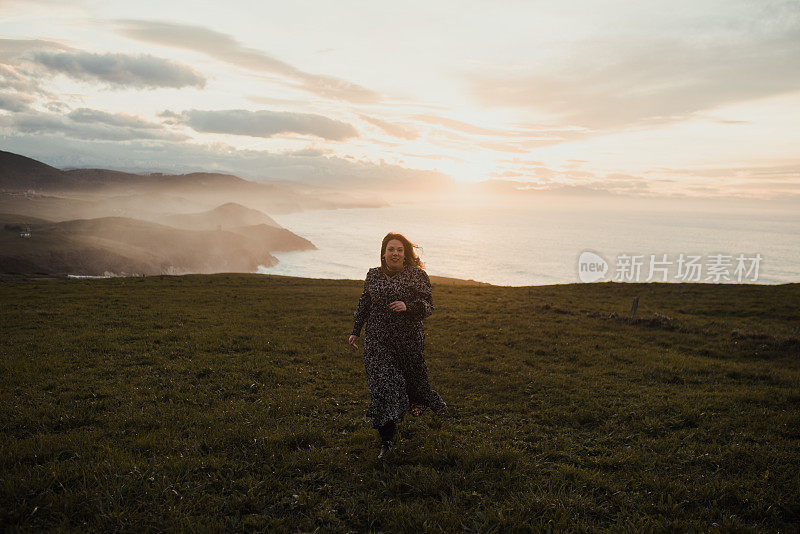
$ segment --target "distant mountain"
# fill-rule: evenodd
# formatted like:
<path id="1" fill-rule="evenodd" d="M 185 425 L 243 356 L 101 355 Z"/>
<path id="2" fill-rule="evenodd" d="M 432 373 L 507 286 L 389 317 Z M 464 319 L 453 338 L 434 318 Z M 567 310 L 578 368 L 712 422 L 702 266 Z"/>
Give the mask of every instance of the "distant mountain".
<path id="1" fill-rule="evenodd" d="M 60 170 L 28 157 L 0 150 L 0 188 L 10 190 L 20 190 L 33 189 L 40 192 L 60 193 L 69 192 L 110 192 L 142 187 L 182 188 L 187 186 L 204 187 L 239 186 L 246 184 L 262 185 L 247 181 L 229 174 L 202 173 L 194 173 L 183 175 L 165 175 L 160 173 L 138 174 L 102 169 L 82 169 Z"/>
<path id="2" fill-rule="evenodd" d="M 235 228 L 230 228 L 229 231 L 245 237 L 250 240 L 254 247 L 268 250 L 274 252 L 284 252 L 302 250 L 316 250 L 317 248 L 312 242 L 293 233 L 286 229 L 265 224 L 249 226 Z"/>
<path id="3" fill-rule="evenodd" d="M 168 274 L 234 272 L 254 272 L 259 265 L 270 266 L 277 264 L 277 260 L 268 250 L 301 250 L 315 247 L 309 242 L 285 229 L 262 225 L 240 228 L 235 231 L 200 230 L 185 230 L 129 218 L 115 217 L 53 222 L 22 216 L 5 214 L 0 217 L 0 272 L 24 273 L 102 275 L 108 271 L 119 275 L 146 274 Z M 29 226 L 31 238 L 20 238 L 20 224 Z"/>
<path id="4" fill-rule="evenodd" d="M 273 213 L 287 213 L 313 209 L 330 209 L 356 207 L 376 207 L 388 205 L 384 201 L 377 199 L 365 200 L 340 192 L 333 194 L 323 191 L 310 190 L 299 185 L 295 187 L 284 182 L 282 185 L 252 182 L 229 174 L 200 172 L 178 175 L 156 173 L 146 174 L 137 174 L 101 169 L 75 169 L 63 171 L 27 157 L 0 150 L 0 190 L 15 191 L 33 190 L 37 193 L 60 196 L 67 195 L 121 196 L 142 195 L 178 196 L 193 202 L 211 207 L 226 202 L 234 202 L 251 208 Z"/>
<path id="5" fill-rule="evenodd" d="M 272 207 L 279 212 L 298 211 L 306 208 L 343 207 L 348 199 L 323 200 L 310 191 L 296 192 L 285 186 L 253 183 L 228 174 L 196 173 L 181 175 L 143 175 L 99 169 L 60 170 L 24 156 L 0 151 L 0 215 L 3 229 L 0 233 L 0 272 L 101 275 L 107 272 L 126 274 L 253 272 L 261 265 L 272 266 L 278 261 L 269 251 L 315 250 L 313 243 L 283 228 L 261 209 Z M 21 230 L 29 226 L 31 238 L 20 237 Z"/>
<path id="6" fill-rule="evenodd" d="M 52 221 L 60 221 L 89 218 L 120 216 L 158 222 L 168 213 L 196 213 L 207 207 L 205 204 L 182 197 L 156 193 L 133 195 L 109 196 L 87 195 L 73 195 L 59 196 L 39 194 L 26 194 L 7 192 L 0 192 L 0 213 L 36 216 Z"/>
<path id="7" fill-rule="evenodd" d="M 0 189 L 15 190 L 23 190 L 32 189 L 43 190 L 59 182 L 63 174 L 63 171 L 27 157 L 4 151 L 0 151 Z"/>
<path id="8" fill-rule="evenodd" d="M 38 195 L 28 196 L 6 193 L 0 193 L 0 213 L 39 217 L 50 221 L 54 221 L 113 215 L 107 208 L 99 208 L 94 201 L 87 200 Z"/>
<path id="9" fill-rule="evenodd" d="M 230 202 L 219 206 L 209 211 L 199 213 L 167 215 L 161 218 L 159 222 L 178 228 L 204 230 L 227 229 L 245 226 L 264 225 L 281 228 L 279 224 L 266 214 L 258 210 L 247 208 L 239 204 Z"/>

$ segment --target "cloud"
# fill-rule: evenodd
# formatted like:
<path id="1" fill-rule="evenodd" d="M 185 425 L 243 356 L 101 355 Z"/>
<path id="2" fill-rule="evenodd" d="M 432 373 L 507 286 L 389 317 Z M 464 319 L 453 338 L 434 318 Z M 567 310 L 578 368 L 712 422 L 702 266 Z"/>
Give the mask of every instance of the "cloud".
<path id="1" fill-rule="evenodd" d="M 6 88 L 21 92 L 30 93 L 40 92 L 38 83 L 24 76 L 16 69 L 9 65 L 0 63 L 0 88 Z"/>
<path id="2" fill-rule="evenodd" d="M 0 5 L 0 12 L 4 13 L 4 16 L 13 15 L 15 11 L 25 15 L 30 16 L 32 11 L 37 10 L 44 16 L 51 15 L 54 10 L 58 10 L 60 15 L 71 11 L 76 13 L 83 14 L 84 2 L 57 0 L 4 0 Z"/>
<path id="3" fill-rule="evenodd" d="M 147 129 L 163 129 L 160 124 L 148 122 L 136 116 L 121 113 L 113 114 L 104 111 L 86 108 L 79 108 L 72 111 L 68 114 L 69 118 L 76 122 L 85 123 L 101 123 L 124 128 Z"/>
<path id="4" fill-rule="evenodd" d="M 64 102 L 55 100 L 44 103 L 44 107 L 48 110 L 55 113 L 65 113 L 71 108 L 68 104 Z"/>
<path id="5" fill-rule="evenodd" d="M 413 116 L 414 119 L 437 125 L 444 126 L 450 129 L 475 135 L 482 135 L 506 137 L 510 134 L 517 133 L 495 128 L 488 128 L 457 120 L 433 114 L 420 114 Z"/>
<path id="6" fill-rule="evenodd" d="M 204 87 L 206 82 L 203 76 L 188 66 L 150 55 L 133 55 L 118 53 L 97 54 L 75 49 L 57 42 L 39 39 L 0 39 L 0 86 L 31 94 L 37 94 L 53 99 L 53 95 L 41 88 L 43 80 L 57 74 L 62 74 L 74 79 L 85 81 L 102 82 L 114 88 L 161 88 Z"/>
<path id="7" fill-rule="evenodd" d="M 524 174 L 520 172 L 510 171 L 504 171 L 502 172 L 495 172 L 489 173 L 489 176 L 496 178 L 512 178 L 517 177 L 524 176 Z"/>
<path id="8" fill-rule="evenodd" d="M 526 108 L 550 114 L 554 122 L 597 130 L 609 130 L 680 120 L 700 111 L 731 103 L 770 96 L 800 89 L 800 17 L 797 9 L 785 10 L 752 4 L 752 9 L 760 11 L 736 21 L 709 19 L 702 33 L 675 36 L 663 33 L 639 38 L 616 38 L 606 35 L 601 39 L 589 39 L 575 46 L 567 61 L 548 71 L 546 66 L 539 65 L 529 74 L 509 74 L 505 71 L 473 73 L 467 76 L 468 91 L 479 104 L 488 107 Z"/>
<path id="9" fill-rule="evenodd" d="M 117 53 L 96 54 L 82 51 L 70 52 L 48 52 L 41 51 L 33 53 L 33 61 L 54 73 L 61 73 L 77 80 L 105 82 L 111 86 L 122 88 L 180 88 L 190 86 L 201 88 L 205 87 L 205 78 L 190 67 L 165 59 L 146 54 L 132 55 Z"/>
<path id="10" fill-rule="evenodd" d="M 28 110 L 29 105 L 33 100 L 33 98 L 27 94 L 17 93 L 0 93 L 0 108 L 8 111 L 17 112 Z"/>
<path id="11" fill-rule="evenodd" d="M 118 20 L 117 33 L 136 40 L 200 52 L 220 61 L 226 62 L 252 71 L 276 74 L 297 82 L 297 87 L 320 96 L 357 103 L 374 103 L 380 99 L 378 94 L 357 84 L 332 76 L 307 73 L 260 50 L 243 46 L 231 36 L 202 27 L 154 21 L 128 20 Z"/>
<path id="12" fill-rule="evenodd" d="M 196 110 L 185 111 L 179 114 L 169 111 L 162 113 L 163 117 L 175 119 L 199 132 L 210 133 L 220 133 L 268 138 L 278 134 L 291 133 L 315 136 L 330 140 L 342 140 L 358 136 L 358 132 L 352 125 L 319 115 L 287 112 L 277 112 L 265 110 L 251 111 L 241 110 L 220 110 L 216 111 Z"/>
<path id="13" fill-rule="evenodd" d="M 114 141 L 126 141 L 143 139 L 150 140 L 185 140 L 187 136 L 166 130 L 159 124 L 149 123 L 138 118 L 122 114 L 115 114 L 82 108 L 65 115 L 47 112 L 28 112 L 18 113 L 8 116 L 0 116 L 0 126 L 9 130 L 11 134 L 34 134 L 41 135 L 60 134 L 67 138 L 91 140 Z"/>
<path id="14" fill-rule="evenodd" d="M 745 190 L 756 189 L 758 193 L 763 193 L 767 191 L 771 193 L 784 192 L 796 195 L 800 195 L 800 184 L 796 183 L 779 182 L 739 183 L 732 186 L 731 188 Z"/>
<path id="15" fill-rule="evenodd" d="M 330 150 L 311 147 L 307 147 L 302 149 L 285 151 L 280 154 L 298 157 L 317 157 L 322 156 L 331 152 Z"/>
<path id="16" fill-rule="evenodd" d="M 483 190 L 497 194 L 518 196 L 525 193 L 545 192 L 562 195 L 588 197 L 597 195 L 636 198 L 689 198 L 704 197 L 710 199 L 738 198 L 743 199 L 769 199 L 783 209 L 800 198 L 800 166 L 796 163 L 777 166 L 731 168 L 669 169 L 655 169 L 642 176 L 620 173 L 601 174 L 569 168 L 553 169 L 536 165 L 526 165 L 524 160 L 515 158 L 506 162 L 517 168 L 491 174 L 497 178 L 479 182 Z M 669 174 L 670 178 L 658 177 L 664 173 Z M 505 180 L 501 178 L 514 178 L 518 181 Z"/>
<path id="17" fill-rule="evenodd" d="M 449 155 L 430 153 L 425 154 L 405 153 L 400 152 L 399 155 L 403 157 L 410 158 L 416 158 L 430 160 L 447 160 L 454 161 L 463 162 L 466 160 Z"/>
<path id="18" fill-rule="evenodd" d="M 581 132 L 574 128 L 561 128 L 550 126 L 533 127 L 527 126 L 514 129 L 494 128 L 489 128 L 433 114 L 420 114 L 413 116 L 414 119 L 437 125 L 443 126 L 449 129 L 473 135 L 493 136 L 505 139 L 510 138 L 520 138 L 542 142 L 555 140 L 560 141 L 579 136 Z"/>
<path id="19" fill-rule="evenodd" d="M 388 164 L 363 161 L 351 161 L 341 157 L 329 156 L 286 154 L 255 150 L 239 150 L 227 144 L 195 144 L 167 141 L 133 140 L 126 143 L 108 143 L 96 140 L 80 140 L 45 134 L 16 135 L 4 138 L 4 149 L 36 159 L 59 168 L 76 167 L 104 168 L 134 172 L 152 172 L 185 173 L 197 171 L 231 173 L 244 178 L 258 181 L 287 180 L 310 186 L 364 192 L 416 190 L 418 186 L 427 190 L 450 187 L 455 180 L 439 172 L 413 169 Z"/>
<path id="20" fill-rule="evenodd" d="M 475 184 L 479 189 L 486 193 L 496 194 L 518 199 L 536 197 L 542 194 L 589 198 L 593 197 L 640 198 L 648 197 L 653 198 L 665 195 L 652 189 L 648 180 L 637 176 L 618 174 L 613 174 L 601 176 L 588 173 L 579 179 L 570 179 L 563 173 L 552 172 L 562 177 L 558 182 L 548 178 L 538 178 L 534 180 L 507 180 L 502 178 L 511 178 L 521 176 L 514 172 L 496 173 L 496 177 Z"/>
<path id="21" fill-rule="evenodd" d="M 246 98 L 250 101 L 260 104 L 274 106 L 291 106 L 293 107 L 305 105 L 305 102 L 299 99 L 293 99 L 279 98 L 256 95 L 248 95 Z"/>
<path id="22" fill-rule="evenodd" d="M 533 148 L 545 146 L 564 141 L 567 137 L 542 137 L 534 134 L 529 138 L 521 135 L 507 138 L 498 137 L 494 140 L 481 136 L 477 137 L 471 134 L 466 135 L 447 129 L 436 129 L 428 133 L 428 138 L 434 141 L 437 146 L 463 151 L 471 152 L 477 147 L 484 148 L 492 151 L 519 154 L 526 154 Z"/>
<path id="23" fill-rule="evenodd" d="M 752 180 L 756 183 L 761 183 L 761 180 L 781 180 L 792 183 L 800 188 L 800 162 L 779 165 L 699 168 L 694 169 L 688 168 L 681 169 L 667 168 L 658 169 L 659 173 L 710 178 L 741 179 Z"/>
<path id="24" fill-rule="evenodd" d="M 496 160 L 500 163 L 510 163 L 522 167 L 530 167 L 535 168 L 544 166 L 544 162 L 537 160 L 531 160 L 523 158 L 517 157 L 509 159 L 502 159 Z M 572 161 L 571 159 L 567 161 Z"/>
<path id="25" fill-rule="evenodd" d="M 43 51 L 48 50 L 65 51 L 74 50 L 70 47 L 66 46 L 54 41 L 39 39 L 0 39 L 0 63 L 11 64 L 27 56 L 33 51 Z"/>
<path id="26" fill-rule="evenodd" d="M 477 147 L 495 151 L 520 154 L 527 153 L 532 149 L 571 140 L 578 139 L 586 135 L 585 131 L 577 128 L 548 126 L 536 127 L 527 126 L 516 128 L 490 128 L 433 114 L 419 114 L 411 117 L 416 120 L 443 127 L 431 132 L 430 137 L 436 138 L 438 143 L 455 149 L 470 151 Z"/>
<path id="27" fill-rule="evenodd" d="M 651 192 L 649 181 L 641 177 L 620 173 L 607 174 L 603 178 L 597 179 L 592 179 L 591 187 L 595 189 L 600 189 L 613 192 L 626 194 Z"/>
<path id="28" fill-rule="evenodd" d="M 412 129 L 388 122 L 383 120 L 363 115 L 359 115 L 360 118 L 365 121 L 378 127 L 389 135 L 403 139 L 412 140 L 419 138 L 419 133 Z"/>
<path id="29" fill-rule="evenodd" d="M 30 64 L 30 53 L 37 50 L 56 50 L 61 51 L 70 49 L 55 42 L 36 39 L 27 40 L 11 39 L 0 39 L 0 88 L 8 88 L 23 93 L 49 96 L 49 94 L 40 87 L 39 78 L 43 77 L 39 68 Z"/>

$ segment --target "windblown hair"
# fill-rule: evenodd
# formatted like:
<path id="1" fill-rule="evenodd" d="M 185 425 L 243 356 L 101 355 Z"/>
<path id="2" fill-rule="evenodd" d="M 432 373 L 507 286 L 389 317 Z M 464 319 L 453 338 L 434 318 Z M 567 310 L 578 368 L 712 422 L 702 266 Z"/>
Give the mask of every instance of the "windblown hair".
<path id="1" fill-rule="evenodd" d="M 404 250 L 404 268 L 410 266 L 415 266 L 421 269 L 424 269 L 424 264 L 420 258 L 415 253 L 414 248 L 423 248 L 412 243 L 404 236 L 402 234 L 389 232 L 382 241 L 380 257 L 382 269 L 387 271 L 387 267 L 384 256 L 389 241 L 395 239 L 402 242 Z"/>

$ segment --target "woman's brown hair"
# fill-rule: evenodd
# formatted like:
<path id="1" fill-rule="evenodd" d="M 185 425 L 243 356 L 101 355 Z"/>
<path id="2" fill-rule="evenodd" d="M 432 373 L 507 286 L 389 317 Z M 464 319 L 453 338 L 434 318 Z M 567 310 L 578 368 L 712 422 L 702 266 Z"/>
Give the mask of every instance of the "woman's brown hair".
<path id="1" fill-rule="evenodd" d="M 398 240 L 403 244 L 404 252 L 404 268 L 410 266 L 415 266 L 421 269 L 424 269 L 424 264 L 420 258 L 414 253 L 414 248 L 423 248 L 412 243 L 404 236 L 402 234 L 389 232 L 382 241 L 380 257 L 382 269 L 387 271 L 387 268 L 384 256 L 389 241 L 394 239 Z"/>

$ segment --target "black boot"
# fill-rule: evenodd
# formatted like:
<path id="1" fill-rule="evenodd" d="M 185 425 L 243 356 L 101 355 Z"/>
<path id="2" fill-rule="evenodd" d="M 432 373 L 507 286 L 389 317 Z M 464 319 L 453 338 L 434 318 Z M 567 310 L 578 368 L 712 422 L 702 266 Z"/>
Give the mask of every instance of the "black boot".
<path id="1" fill-rule="evenodd" d="M 378 459 L 382 459 L 389 451 L 392 447 L 394 443 L 390 440 L 386 440 L 388 441 L 382 441 L 382 443 L 380 451 L 377 457 Z"/>
<path id="2" fill-rule="evenodd" d="M 394 421 L 390 421 L 378 429 L 379 431 L 382 443 L 380 452 L 378 456 L 379 459 L 384 457 L 388 451 L 392 448 L 394 444 L 393 440 L 396 430 L 396 425 Z"/>

